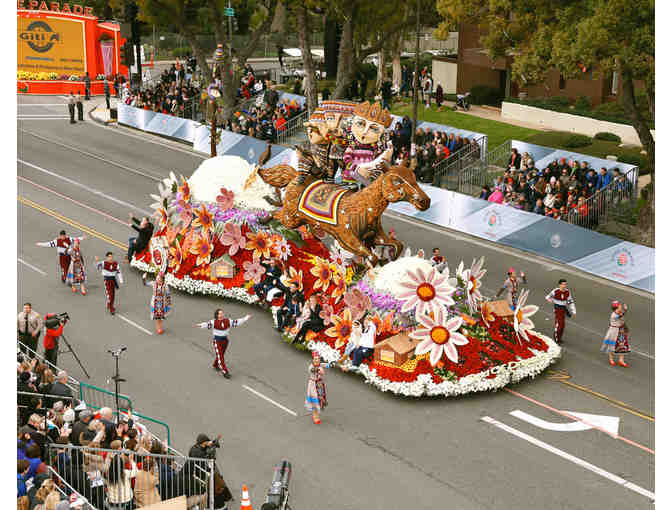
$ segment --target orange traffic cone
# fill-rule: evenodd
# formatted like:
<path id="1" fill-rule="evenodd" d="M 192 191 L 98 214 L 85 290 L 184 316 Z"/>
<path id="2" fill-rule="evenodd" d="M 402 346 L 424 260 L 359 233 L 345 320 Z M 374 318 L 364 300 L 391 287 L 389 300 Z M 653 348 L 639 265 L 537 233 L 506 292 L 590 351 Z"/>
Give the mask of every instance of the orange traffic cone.
<path id="1" fill-rule="evenodd" d="M 249 496 L 248 488 L 247 485 L 243 484 L 242 489 L 241 506 L 241 510 L 252 510 L 252 505 Z"/>

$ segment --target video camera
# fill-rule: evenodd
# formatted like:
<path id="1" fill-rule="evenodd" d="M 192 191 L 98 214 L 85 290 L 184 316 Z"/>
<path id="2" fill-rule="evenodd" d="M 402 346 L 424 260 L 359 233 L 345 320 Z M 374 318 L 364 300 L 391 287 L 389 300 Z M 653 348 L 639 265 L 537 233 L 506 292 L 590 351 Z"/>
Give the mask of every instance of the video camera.
<path id="1" fill-rule="evenodd" d="M 65 324 L 70 318 L 67 312 L 56 314 L 46 314 L 44 322 L 47 329 L 58 329 L 61 324 Z"/>
<path id="2" fill-rule="evenodd" d="M 284 459 L 274 467 L 274 476 L 266 497 L 266 502 L 261 506 L 261 510 L 287 510 L 289 507 L 288 503 L 289 497 L 289 484 L 291 476 L 291 463 Z"/>

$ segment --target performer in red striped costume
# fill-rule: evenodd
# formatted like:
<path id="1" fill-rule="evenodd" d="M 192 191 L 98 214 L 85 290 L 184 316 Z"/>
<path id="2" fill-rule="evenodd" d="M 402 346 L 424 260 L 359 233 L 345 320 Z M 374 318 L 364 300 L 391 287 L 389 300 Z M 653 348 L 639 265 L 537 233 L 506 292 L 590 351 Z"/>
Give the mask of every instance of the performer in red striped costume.
<path id="1" fill-rule="evenodd" d="M 555 319 L 554 338 L 555 342 L 559 344 L 563 343 L 563 336 L 565 325 L 565 317 L 575 315 L 576 311 L 575 303 L 567 286 L 567 281 L 561 278 L 558 282 L 558 287 L 555 288 L 546 296 L 546 300 L 554 305 Z"/>
<path id="2" fill-rule="evenodd" d="M 216 309 L 214 315 L 214 319 L 206 322 L 195 324 L 195 327 L 213 329 L 213 346 L 215 353 L 215 358 L 212 365 L 215 370 L 219 370 L 226 379 L 231 378 L 230 374 L 225 362 L 224 355 L 228 346 L 229 341 L 228 337 L 230 329 L 241 325 L 249 319 L 251 315 L 247 315 L 239 319 L 231 319 L 224 317 L 224 311 L 221 309 Z"/>
<path id="3" fill-rule="evenodd" d="M 61 270 L 61 280 L 64 284 L 65 282 L 70 263 L 70 257 L 67 252 L 68 249 L 75 240 L 81 241 L 85 239 L 85 236 L 77 237 L 71 237 L 67 236 L 65 230 L 61 230 L 58 237 L 52 241 L 42 242 L 37 242 L 36 245 L 40 247 L 56 247 L 59 258 L 59 263 Z"/>
<path id="4" fill-rule="evenodd" d="M 110 314 L 114 315 L 116 311 L 114 305 L 116 288 L 119 288 L 119 284 L 123 284 L 123 276 L 121 272 L 119 264 L 113 258 L 112 252 L 106 252 L 106 260 L 102 261 L 96 256 L 96 268 L 103 274 L 106 298 L 106 307 Z"/>

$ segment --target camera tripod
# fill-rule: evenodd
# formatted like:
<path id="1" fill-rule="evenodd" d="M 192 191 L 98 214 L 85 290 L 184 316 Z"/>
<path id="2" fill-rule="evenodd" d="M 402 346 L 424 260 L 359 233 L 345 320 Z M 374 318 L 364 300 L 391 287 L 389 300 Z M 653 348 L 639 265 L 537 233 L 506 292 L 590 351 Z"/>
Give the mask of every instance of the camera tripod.
<path id="1" fill-rule="evenodd" d="M 67 347 L 67 350 L 61 351 L 59 349 L 59 355 L 64 354 L 71 353 L 88 379 L 90 377 L 89 373 L 88 373 L 71 345 L 65 336 L 65 335 L 61 334 L 60 337 L 63 341 Z"/>

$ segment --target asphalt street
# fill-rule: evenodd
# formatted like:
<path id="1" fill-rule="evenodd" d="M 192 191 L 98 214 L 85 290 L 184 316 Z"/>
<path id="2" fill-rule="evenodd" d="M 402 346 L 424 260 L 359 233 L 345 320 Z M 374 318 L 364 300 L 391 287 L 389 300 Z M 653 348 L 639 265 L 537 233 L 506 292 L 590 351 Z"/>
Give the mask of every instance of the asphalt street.
<path id="1" fill-rule="evenodd" d="M 294 464 L 290 495 L 293 509 L 498 509 L 523 508 L 568 509 L 648 509 L 654 486 L 654 298 L 650 295 L 579 273 L 559 265 L 448 230 L 438 229 L 389 214 L 384 219 L 385 228 L 394 227 L 400 239 L 416 248 L 440 247 L 453 272 L 459 262 L 485 255 L 488 272 L 484 280 L 487 295 L 496 292 L 510 266 L 527 273 L 532 302 L 542 307 L 533 320 L 541 332 L 552 334 L 552 307 L 542 299 L 561 277 L 568 278 L 579 313 L 568 322 L 562 359 L 542 376 L 502 391 L 450 399 L 409 399 L 381 393 L 356 376 L 333 370 L 326 375 L 329 403 L 320 426 L 313 425 L 303 405 L 309 356 L 281 343 L 268 313 L 241 303 L 175 292 L 165 335 L 157 336 L 149 316 L 150 289 L 142 286 L 139 273 L 123 264 L 126 283 L 119 291 L 117 317 L 105 314 L 102 280 L 93 267 L 93 258 L 111 250 L 121 260 L 131 231 L 126 224 L 128 211 L 139 215 L 148 210 L 157 180 L 172 171 L 189 176 L 204 159 L 186 146 L 119 127 L 104 127 L 90 120 L 70 126 L 63 97 L 20 97 L 18 109 L 18 303 L 30 300 L 40 313 L 68 311 L 73 320 L 67 327 L 68 337 L 91 375 L 91 384 L 112 389 L 113 360 L 106 349 L 127 344 L 120 366 L 125 382 L 122 387 L 140 413 L 170 423 L 174 447 L 186 452 L 199 432 L 225 435 L 218 456 L 220 468 L 238 500 L 240 484 L 248 484 L 255 507 L 261 504 L 275 463 L 286 457 Z M 63 227 L 72 235 L 87 235 L 82 248 L 88 263 L 89 295 L 74 294 L 58 280 L 55 250 L 35 247 L 37 241 L 52 240 Z M 225 380 L 210 368 L 212 356 L 208 331 L 193 328 L 193 324 L 210 318 L 215 307 L 223 306 L 233 318 L 251 313 L 254 319 L 235 331 L 226 357 L 234 378 Z M 629 368 L 611 367 L 599 349 L 608 322 L 609 302 L 621 298 L 631 306 L 627 319 L 634 349 Z M 548 430 L 573 421 L 562 412 L 618 417 L 617 437 L 596 429 L 576 431 Z M 87 381 L 70 355 L 64 354 L 59 361 L 74 377 Z M 509 413 L 519 411 L 544 421 L 533 424 Z"/>

